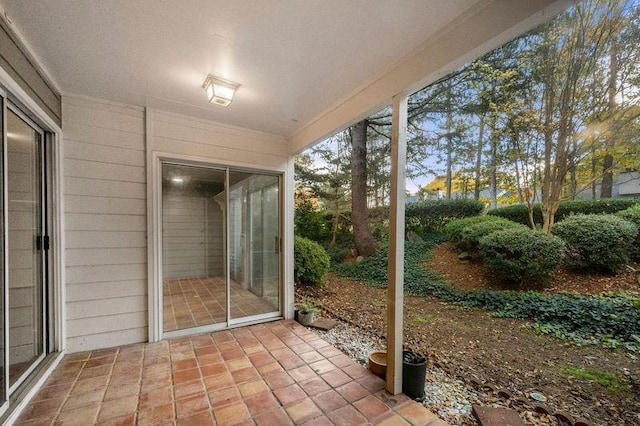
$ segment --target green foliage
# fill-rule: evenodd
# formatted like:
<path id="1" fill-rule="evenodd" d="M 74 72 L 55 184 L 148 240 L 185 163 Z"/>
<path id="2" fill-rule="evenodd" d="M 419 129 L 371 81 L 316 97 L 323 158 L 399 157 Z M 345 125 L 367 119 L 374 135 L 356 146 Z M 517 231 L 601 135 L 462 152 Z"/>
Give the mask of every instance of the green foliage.
<path id="1" fill-rule="evenodd" d="M 482 308 L 493 312 L 497 316 L 513 318 L 529 319 L 539 326 L 546 327 L 544 331 L 559 335 L 581 344 L 600 344 L 612 347 L 621 345 L 630 350 L 636 351 L 640 350 L 634 336 L 640 336 L 640 299 L 621 294 L 608 294 L 598 297 L 586 297 L 569 294 L 544 295 L 535 292 L 499 291 L 490 290 L 474 291 L 457 290 L 449 284 L 442 281 L 441 276 L 424 268 L 422 264 L 428 256 L 430 250 L 442 240 L 440 236 L 427 234 L 425 242 L 405 241 L 405 292 L 417 296 L 432 296 L 447 302 L 457 303 L 467 307 Z M 343 276 L 361 281 L 375 287 L 387 287 L 387 262 L 388 246 L 382 245 L 381 249 L 374 255 L 358 263 L 344 264 L 335 267 L 335 271 Z"/>
<path id="2" fill-rule="evenodd" d="M 440 232 L 443 228 L 445 224 L 452 220 L 467 217 L 479 215 L 483 209 L 483 204 L 479 201 L 464 199 L 456 200 L 430 200 L 406 204 L 405 217 L 407 221 L 407 228 L 420 234 L 424 234 L 430 232 Z"/>
<path id="3" fill-rule="evenodd" d="M 506 282 L 527 283 L 533 288 L 539 283 L 543 283 L 550 278 L 561 262 L 565 245 L 561 239 L 555 236 L 543 234 L 520 225 L 519 227 L 491 233 L 480 239 L 479 247 L 482 254 L 484 263 L 498 279 Z M 472 228 L 481 225 L 474 225 Z"/>
<path id="4" fill-rule="evenodd" d="M 628 386 L 621 382 L 621 380 L 612 373 L 591 368 L 585 368 L 572 366 L 568 366 L 564 369 L 564 373 L 570 377 L 572 377 L 598 383 L 600 385 L 608 389 L 613 391 L 627 393 L 630 391 Z"/>
<path id="5" fill-rule="evenodd" d="M 567 218 L 560 223 L 555 224 L 552 228 L 552 233 L 563 239 L 567 244 L 567 265 L 573 268 L 616 271 L 622 268 L 629 261 L 629 254 L 638 232 L 638 226 L 622 218 L 612 215 L 575 215 Z"/>
<path id="6" fill-rule="evenodd" d="M 295 236 L 294 241 L 294 278 L 296 283 L 318 285 L 324 283 L 324 278 L 329 269 L 330 263 L 329 257 L 323 248 L 317 243 L 308 239 L 299 236 Z"/>
<path id="7" fill-rule="evenodd" d="M 600 214 L 615 213 L 626 209 L 633 205 L 638 203 L 638 200 L 626 198 L 610 198 L 612 199 L 590 200 L 570 200 L 561 202 L 555 216 L 555 222 L 559 222 L 563 220 L 567 217 L 576 214 Z M 518 204 L 503 207 L 491 210 L 486 213 L 489 215 L 493 215 L 505 218 L 525 225 L 529 225 L 528 211 L 526 205 Z M 542 214 L 540 204 L 534 205 L 534 219 L 537 224 L 542 223 Z"/>
<path id="8" fill-rule="evenodd" d="M 303 200 L 296 205 L 294 221 L 294 229 L 296 235 L 316 241 L 321 241 L 329 237 L 330 233 L 330 228 L 325 219 L 325 213 L 315 210 L 312 202 L 308 200 Z"/>
<path id="9" fill-rule="evenodd" d="M 443 233 L 455 244 L 459 243 L 462 230 L 468 226 L 486 222 L 507 220 L 493 215 L 482 215 L 478 216 L 473 216 L 460 219 L 456 219 L 449 222 L 443 227 Z"/>
<path id="10" fill-rule="evenodd" d="M 526 226 L 520 224 L 512 221 L 500 218 L 495 218 L 499 220 L 487 221 L 467 226 L 461 230 L 459 240 L 457 246 L 463 250 L 478 250 L 481 239 L 486 236 L 498 231 L 502 231 L 508 229 L 514 229 L 529 230 Z"/>
<path id="11" fill-rule="evenodd" d="M 640 204 L 637 204 L 627 209 L 619 212 L 618 211 L 617 215 L 633 223 L 640 229 Z M 631 250 L 631 257 L 640 262 L 640 231 L 637 236 L 633 246 Z"/>
<path id="12" fill-rule="evenodd" d="M 332 265 L 343 263 L 342 262 L 346 259 L 349 254 L 350 250 L 349 248 L 337 247 L 329 247 L 326 251 L 329 256 Z"/>

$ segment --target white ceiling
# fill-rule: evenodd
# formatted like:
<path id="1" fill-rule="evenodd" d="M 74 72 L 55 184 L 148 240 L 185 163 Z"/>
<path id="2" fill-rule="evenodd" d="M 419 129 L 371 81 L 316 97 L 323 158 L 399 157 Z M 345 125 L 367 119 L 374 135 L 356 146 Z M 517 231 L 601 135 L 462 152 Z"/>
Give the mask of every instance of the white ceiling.
<path id="1" fill-rule="evenodd" d="M 0 0 L 8 17 L 17 28 L 62 91 L 175 112 L 281 135 L 288 137 L 339 100 L 352 93 L 365 82 L 386 71 L 479 0 L 233 0 Z M 242 84 L 233 102 L 227 109 L 209 104 L 201 85 L 209 72 Z"/>

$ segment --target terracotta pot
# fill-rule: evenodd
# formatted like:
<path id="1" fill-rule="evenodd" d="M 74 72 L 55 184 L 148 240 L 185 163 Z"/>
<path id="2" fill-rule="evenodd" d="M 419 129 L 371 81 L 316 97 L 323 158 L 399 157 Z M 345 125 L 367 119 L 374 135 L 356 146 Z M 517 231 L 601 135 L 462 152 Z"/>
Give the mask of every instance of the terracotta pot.
<path id="1" fill-rule="evenodd" d="M 386 351 L 375 351 L 370 354 L 368 360 L 369 368 L 372 373 L 382 378 L 382 379 L 386 379 L 387 357 Z"/>

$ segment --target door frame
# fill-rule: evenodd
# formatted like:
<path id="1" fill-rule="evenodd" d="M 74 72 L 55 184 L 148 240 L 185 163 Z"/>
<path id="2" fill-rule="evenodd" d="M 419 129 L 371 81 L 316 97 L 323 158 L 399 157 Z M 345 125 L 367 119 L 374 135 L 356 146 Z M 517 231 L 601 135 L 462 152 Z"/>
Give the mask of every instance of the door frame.
<path id="1" fill-rule="evenodd" d="M 50 249 L 43 264 L 43 272 L 48 278 L 44 289 L 46 294 L 43 309 L 47 314 L 45 333 L 43 343 L 46 350 L 42 359 L 50 359 L 44 363 L 40 361 L 21 377 L 26 378 L 38 369 L 37 376 L 30 380 L 23 380 L 28 386 L 12 386 L 13 394 L 6 394 L 7 400 L 0 408 L 0 416 L 8 416 L 3 420 L 11 423 L 41 386 L 60 361 L 65 351 L 66 327 L 64 320 L 66 313 L 65 304 L 64 241 L 63 164 L 63 136 L 61 127 L 15 81 L 5 70 L 0 67 L 0 93 L 5 103 L 2 114 L 11 104 L 21 117 L 25 117 L 43 131 L 42 138 L 43 156 L 47 158 L 46 163 L 43 188 L 46 195 L 43 208 L 48 212 L 45 225 L 50 237 Z M 5 273 L 8 274 L 8 254 L 5 239 L 1 244 L 5 244 Z M 3 147 L 6 148 L 6 132 L 0 128 Z M 7 217 L 6 212 L 7 202 L 5 197 L 2 207 L 5 213 L 5 227 Z M 6 154 L 2 160 L 4 164 L 3 174 L 6 169 Z M 3 127 L 6 127 L 6 116 L 3 116 Z M 5 274 L 5 282 L 8 290 L 8 282 Z M 6 198 L 7 193 L 5 184 L 4 193 Z M 9 390 L 9 384 L 5 383 L 6 389 Z M 8 354 L 7 347 L 4 354 Z"/>
<path id="2" fill-rule="evenodd" d="M 227 292 L 227 322 L 167 332 L 163 331 L 163 298 L 162 275 L 162 166 L 163 162 L 215 169 L 234 169 L 245 172 L 268 173 L 279 176 L 280 187 L 279 196 L 280 209 L 279 230 L 283 246 L 285 239 L 285 200 L 283 196 L 286 183 L 287 169 L 258 166 L 251 164 L 237 162 L 221 161 L 215 159 L 153 150 L 148 152 L 148 194 L 147 206 L 148 234 L 147 240 L 148 248 L 148 281 L 149 303 L 148 307 L 149 323 L 149 342 L 155 342 L 164 339 L 216 331 L 263 322 L 270 320 L 285 318 L 289 302 L 284 270 L 287 264 L 285 253 L 281 247 L 279 262 L 280 274 L 280 300 L 278 312 L 258 315 L 241 319 L 230 319 L 229 304 L 229 296 Z M 229 246 L 228 235 L 229 221 L 225 219 L 225 246 Z M 225 280 L 227 284 L 230 276 L 229 265 L 229 256 L 226 256 L 226 271 Z M 229 192 L 227 189 L 225 197 L 225 206 L 229 201 Z M 149 133 L 150 125 L 148 120 L 147 125 L 147 138 L 151 137 Z"/>

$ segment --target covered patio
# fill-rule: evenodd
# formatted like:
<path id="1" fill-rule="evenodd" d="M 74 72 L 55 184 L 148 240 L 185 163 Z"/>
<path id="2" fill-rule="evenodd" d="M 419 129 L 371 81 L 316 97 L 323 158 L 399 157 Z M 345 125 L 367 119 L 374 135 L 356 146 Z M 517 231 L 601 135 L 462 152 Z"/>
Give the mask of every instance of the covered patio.
<path id="1" fill-rule="evenodd" d="M 294 424 L 335 425 L 447 425 L 417 402 L 401 395 L 390 396 L 384 389 L 384 382 L 322 339 L 314 332 L 291 321 L 286 320 L 152 343 L 130 345 L 67 355 L 26 407 L 16 423 L 22 425 L 78 424 L 127 425 L 139 424 L 232 425 L 289 425 Z"/>

